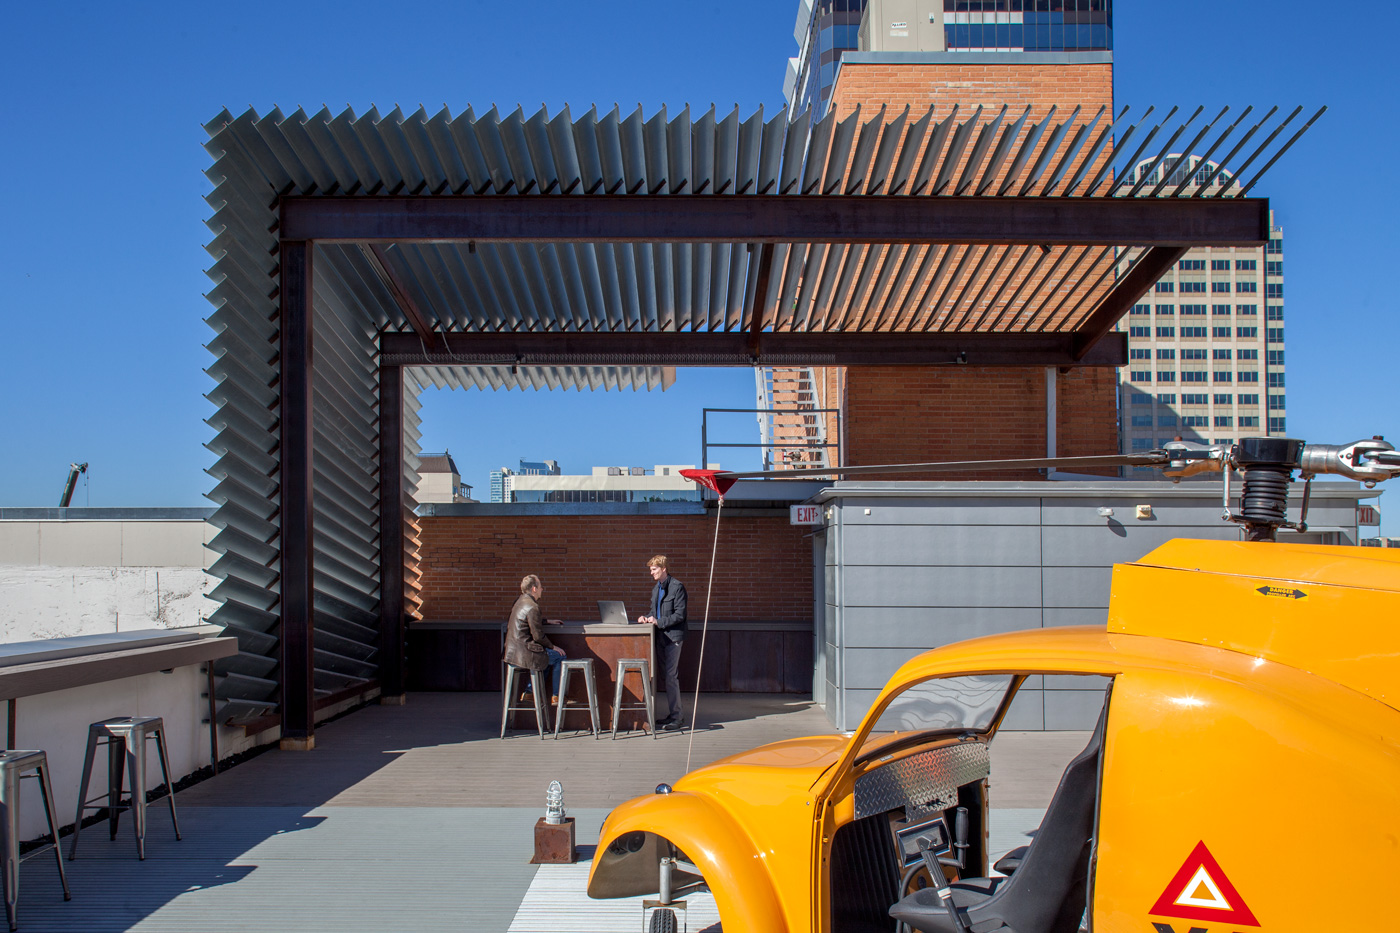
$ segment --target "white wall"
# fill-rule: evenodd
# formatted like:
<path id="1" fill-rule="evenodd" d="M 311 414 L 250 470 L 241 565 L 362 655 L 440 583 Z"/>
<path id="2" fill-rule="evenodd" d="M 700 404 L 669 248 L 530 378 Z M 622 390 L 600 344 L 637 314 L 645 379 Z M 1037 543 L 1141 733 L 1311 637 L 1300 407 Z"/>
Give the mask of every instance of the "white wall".
<path id="1" fill-rule="evenodd" d="M 205 597 L 216 581 L 204 572 L 216 556 L 205 547 L 216 530 L 201 520 L 23 520 L 0 522 L 0 643 L 141 629 L 184 627 L 203 623 L 217 606 Z"/>

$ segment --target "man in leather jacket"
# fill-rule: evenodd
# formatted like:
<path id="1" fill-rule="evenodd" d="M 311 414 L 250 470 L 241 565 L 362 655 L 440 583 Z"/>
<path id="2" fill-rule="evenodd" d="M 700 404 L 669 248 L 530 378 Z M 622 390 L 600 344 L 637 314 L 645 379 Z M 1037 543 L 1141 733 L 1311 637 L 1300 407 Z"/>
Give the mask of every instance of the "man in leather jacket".
<path id="1" fill-rule="evenodd" d="M 507 663 L 534 671 L 551 670 L 553 692 L 557 697 L 560 675 L 559 662 L 565 658 L 565 651 L 554 646 L 544 633 L 544 621 L 537 602 L 543 596 L 544 586 L 537 575 L 529 574 L 522 579 L 520 586 L 521 594 L 512 607 L 508 616 L 504 659 Z M 559 624 L 557 620 L 548 620 L 548 624 Z"/>
<path id="2" fill-rule="evenodd" d="M 657 555 L 648 560 L 648 568 L 655 582 L 651 599 L 652 615 L 638 617 L 638 622 L 654 624 L 659 632 L 658 645 L 669 711 L 667 717 L 657 723 L 657 728 L 667 731 L 682 729 L 682 716 L 678 672 L 682 643 L 687 632 L 686 593 L 685 586 L 668 572 L 667 559 L 664 555 Z"/>

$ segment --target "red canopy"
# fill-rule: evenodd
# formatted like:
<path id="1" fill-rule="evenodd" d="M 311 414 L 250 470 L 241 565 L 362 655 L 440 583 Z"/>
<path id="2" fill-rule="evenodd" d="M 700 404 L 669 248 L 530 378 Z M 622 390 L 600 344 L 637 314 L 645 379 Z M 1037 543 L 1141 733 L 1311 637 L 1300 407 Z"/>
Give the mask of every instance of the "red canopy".
<path id="1" fill-rule="evenodd" d="M 728 475 L 727 471 L 692 469 L 684 469 L 680 471 L 681 475 L 701 485 L 714 491 L 722 499 L 724 495 L 737 481 L 734 477 Z"/>

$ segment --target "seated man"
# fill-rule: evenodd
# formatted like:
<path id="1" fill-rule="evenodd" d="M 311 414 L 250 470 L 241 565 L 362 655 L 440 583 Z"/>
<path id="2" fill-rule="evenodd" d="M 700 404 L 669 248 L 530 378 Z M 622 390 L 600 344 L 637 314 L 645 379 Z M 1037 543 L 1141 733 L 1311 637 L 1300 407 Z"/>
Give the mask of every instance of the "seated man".
<path id="1" fill-rule="evenodd" d="M 522 579 L 520 586 L 521 594 L 512 607 L 508 616 L 504 657 L 504 662 L 533 671 L 551 670 L 552 674 L 552 693 L 557 696 L 560 677 L 560 663 L 566 656 L 563 650 L 555 647 L 543 632 L 544 623 L 538 603 L 545 589 L 537 574 L 529 574 Z M 558 620 L 548 620 L 549 624 L 558 624 Z"/>

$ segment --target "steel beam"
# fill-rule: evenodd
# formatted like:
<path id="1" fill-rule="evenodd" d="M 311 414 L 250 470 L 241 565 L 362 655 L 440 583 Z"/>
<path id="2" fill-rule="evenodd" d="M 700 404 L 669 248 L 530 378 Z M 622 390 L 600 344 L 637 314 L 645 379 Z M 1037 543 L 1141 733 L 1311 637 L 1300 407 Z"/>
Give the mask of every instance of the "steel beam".
<path id="1" fill-rule="evenodd" d="M 1093 354 L 1096 346 L 1131 307 L 1151 289 L 1156 281 L 1166 274 L 1188 250 L 1178 247 L 1156 247 L 1144 253 L 1125 275 L 1120 279 L 1094 309 L 1088 313 L 1073 337 L 1073 357 L 1077 362 Z"/>
<path id="2" fill-rule="evenodd" d="M 757 355 L 767 307 L 767 296 L 769 287 L 774 248 L 773 244 L 762 244 L 757 247 L 759 254 L 757 265 L 754 299 L 748 310 L 749 318 L 750 347 L 753 354 Z"/>
<path id="3" fill-rule="evenodd" d="M 405 564 L 404 559 L 405 526 L 403 484 L 403 375 L 401 367 L 381 365 L 379 369 L 379 486 L 381 583 L 378 663 L 382 698 L 399 698 L 405 694 L 404 677 L 405 658 L 404 599 Z"/>
<path id="4" fill-rule="evenodd" d="M 751 333 L 738 331 L 718 333 L 527 333 L 449 334 L 446 352 L 426 352 L 415 334 L 381 334 L 381 365 L 560 366 L 863 366 L 963 364 L 989 366 L 1121 366 L 1127 363 L 1126 334 L 1109 335 L 1076 359 L 1072 334 L 976 333 Z"/>
<path id="5" fill-rule="evenodd" d="M 360 250 L 369 264 L 389 292 L 395 303 L 414 331 L 431 347 L 438 346 L 438 338 L 427 318 L 418 307 L 405 284 L 393 270 L 389 263 L 384 246 L 379 244 L 362 244 Z"/>
<path id="6" fill-rule="evenodd" d="M 312 244 L 306 241 L 282 239 L 280 251 L 280 411 L 280 556 L 281 740 L 283 748 L 306 749 L 314 746 L 313 508 L 312 341 Z"/>
<path id="7" fill-rule="evenodd" d="M 931 243 L 1162 246 L 1262 246 L 1268 239 L 1268 200 L 1239 198 L 1146 198 L 930 197 L 845 195 L 700 197 L 696 196 L 601 195 L 582 197 L 543 196 L 289 197 L 281 199 L 281 235 L 286 238 L 346 242 L 694 242 L 927 244 Z"/>

